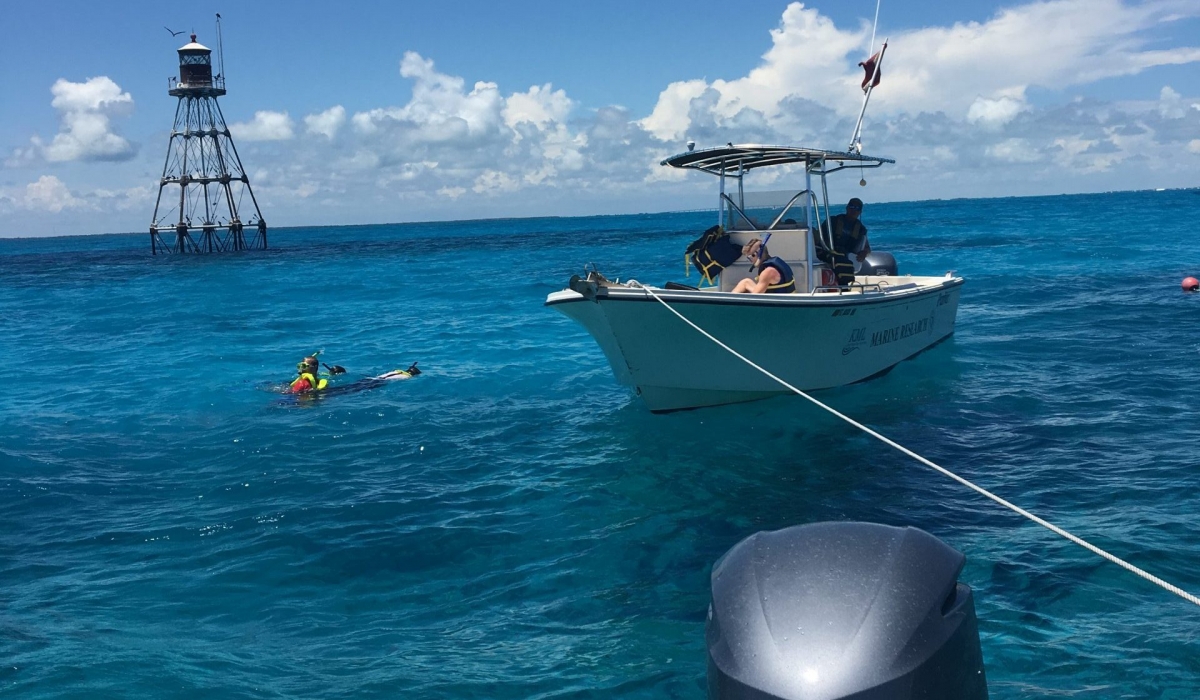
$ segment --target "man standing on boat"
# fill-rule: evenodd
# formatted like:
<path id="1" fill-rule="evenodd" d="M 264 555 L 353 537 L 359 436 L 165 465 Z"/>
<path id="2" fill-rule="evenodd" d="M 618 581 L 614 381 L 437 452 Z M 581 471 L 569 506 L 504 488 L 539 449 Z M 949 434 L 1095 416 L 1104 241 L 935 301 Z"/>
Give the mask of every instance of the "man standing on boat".
<path id="1" fill-rule="evenodd" d="M 871 251 L 867 236 L 867 229 L 859 219 L 863 206 L 862 200 L 851 197 L 846 207 L 846 212 L 832 217 L 822 225 L 824 240 L 832 244 L 833 250 L 826 249 L 823 245 L 818 247 L 818 258 L 832 266 L 839 286 L 846 287 L 854 282 L 857 261 L 863 260 Z"/>

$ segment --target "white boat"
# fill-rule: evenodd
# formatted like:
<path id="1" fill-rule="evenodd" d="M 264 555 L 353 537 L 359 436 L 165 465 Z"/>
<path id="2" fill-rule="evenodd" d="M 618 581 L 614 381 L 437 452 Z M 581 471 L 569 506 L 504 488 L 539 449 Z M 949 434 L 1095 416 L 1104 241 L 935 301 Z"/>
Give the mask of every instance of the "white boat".
<path id="1" fill-rule="evenodd" d="M 843 169 L 875 168 L 895 161 L 854 153 L 781 146 L 729 145 L 720 148 L 692 150 L 661 161 L 664 166 L 702 170 L 720 178 L 718 224 L 737 245 L 768 236 L 771 255 L 784 259 L 795 273 L 796 293 L 732 293 L 738 282 L 753 273 L 745 258 L 725 268 L 710 287 L 697 288 L 671 283 L 662 288 L 632 282 L 614 283 L 596 271 L 571 278 L 568 288 L 548 295 L 545 304 L 578 321 L 596 339 L 620 383 L 631 386 L 653 413 L 748 401 L 790 392 L 786 387 L 737 357 L 672 313 L 672 309 L 749 360 L 800 390 L 826 389 L 861 381 L 881 374 L 952 334 L 963 280 L 949 272 L 941 276 L 896 275 L 894 259 L 882 275 L 873 263 L 892 256 L 868 256 L 851 287 L 838 287 L 829 267 L 817 258 L 814 233 L 826 237 L 818 223 L 831 215 L 825 177 Z M 772 207 L 764 207 L 743 187 L 745 174 L 762 167 L 788 167 L 804 177 L 804 186 Z M 730 180 L 737 188 L 732 197 L 725 189 Z"/>

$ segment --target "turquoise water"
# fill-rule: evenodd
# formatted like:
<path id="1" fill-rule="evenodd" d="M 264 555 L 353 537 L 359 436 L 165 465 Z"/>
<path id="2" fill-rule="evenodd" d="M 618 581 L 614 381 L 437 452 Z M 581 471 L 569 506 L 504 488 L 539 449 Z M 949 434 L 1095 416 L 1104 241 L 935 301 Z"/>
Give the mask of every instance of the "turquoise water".
<path id="1" fill-rule="evenodd" d="M 991 697 L 1193 697 L 1200 683 L 1200 610 L 998 507 L 794 397 L 655 417 L 620 387 L 588 334 L 541 303 L 590 261 L 607 274 L 654 283 L 683 279 L 682 249 L 713 217 L 698 213 L 279 230 L 268 252 L 151 259 L 146 235 L 0 241 L 0 352 L 8 364 L 0 408 L 0 693 L 9 697 L 234 698 L 698 698 L 704 694 L 704 626 L 710 566 L 729 547 L 752 532 L 819 520 L 863 520 L 922 527 L 967 554 L 963 580 L 974 588 Z M 1200 423 L 1196 419 L 1200 297 L 1179 292 L 1180 279 L 1200 272 L 1194 246 L 1200 196 L 1178 191 L 873 205 L 864 213 L 875 249 L 895 253 L 903 273 L 957 272 L 966 278 L 955 336 L 881 378 L 817 396 L 907 446 L 1190 591 L 1200 593 Z M 365 392 L 296 403 L 277 392 L 302 356 L 320 348 L 353 379 L 419 362 L 425 375 Z"/>

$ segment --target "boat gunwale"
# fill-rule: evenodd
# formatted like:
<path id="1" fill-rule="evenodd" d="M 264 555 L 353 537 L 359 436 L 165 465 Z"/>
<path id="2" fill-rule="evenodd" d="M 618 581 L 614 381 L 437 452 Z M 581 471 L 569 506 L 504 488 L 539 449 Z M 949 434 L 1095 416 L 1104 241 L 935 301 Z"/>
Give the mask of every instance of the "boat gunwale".
<path id="1" fill-rule="evenodd" d="M 959 287 L 965 283 L 965 279 L 960 277 L 948 277 L 942 284 L 919 286 L 890 292 L 886 291 L 858 293 L 751 294 L 700 290 L 670 290 L 651 287 L 655 295 L 664 301 L 685 304 L 700 304 L 755 307 L 809 307 L 860 306 L 898 301 L 914 298 Z M 549 294 L 543 305 L 550 306 L 581 301 L 656 301 L 640 287 L 604 287 L 606 293 L 592 299 L 572 289 L 566 289 Z M 553 297 L 566 293 L 574 296 Z"/>

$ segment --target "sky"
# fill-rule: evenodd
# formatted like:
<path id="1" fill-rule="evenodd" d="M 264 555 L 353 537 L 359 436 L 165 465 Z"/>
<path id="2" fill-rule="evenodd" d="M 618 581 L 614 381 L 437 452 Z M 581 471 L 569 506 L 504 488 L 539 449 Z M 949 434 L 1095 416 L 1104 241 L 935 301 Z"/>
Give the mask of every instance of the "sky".
<path id="1" fill-rule="evenodd" d="M 659 166 L 668 155 L 733 142 L 846 149 L 862 102 L 860 62 L 869 55 L 875 4 L 866 0 L 819 0 L 815 2 L 628 0 L 598 3 L 543 1 L 428 3 L 356 2 L 335 11 L 318 2 L 254 2 L 230 6 L 128 1 L 117 4 L 49 0 L 7 7 L 0 38 L 0 237 L 146 231 L 153 215 L 177 100 L 166 93 L 188 33 L 216 50 L 215 14 L 220 12 L 227 93 L 219 102 L 261 208 L 271 227 L 653 212 L 716 206 L 716 178 Z M 1200 0 L 1048 0 L 1037 2 L 978 0 L 882 0 L 876 42 L 890 42 L 862 130 L 863 153 L 894 158 L 898 163 L 866 174 L 867 187 L 858 187 L 858 172 L 831 177 L 831 201 L 857 195 L 869 202 L 1032 195 L 1200 186 Z M 770 169 L 747 176 L 746 190 L 799 189 L 797 173 Z"/>

